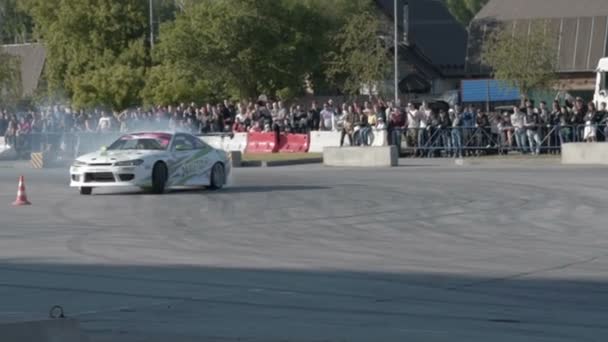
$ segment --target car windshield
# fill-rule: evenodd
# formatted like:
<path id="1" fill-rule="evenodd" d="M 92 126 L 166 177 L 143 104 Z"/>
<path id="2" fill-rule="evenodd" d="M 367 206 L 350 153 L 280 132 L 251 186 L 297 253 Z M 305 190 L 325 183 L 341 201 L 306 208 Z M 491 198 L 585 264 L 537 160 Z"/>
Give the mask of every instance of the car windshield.
<path id="1" fill-rule="evenodd" d="M 107 150 L 165 150 L 168 148 L 170 140 L 170 135 L 158 134 L 153 135 L 149 134 L 144 135 L 127 135 L 122 137 L 109 146 Z"/>

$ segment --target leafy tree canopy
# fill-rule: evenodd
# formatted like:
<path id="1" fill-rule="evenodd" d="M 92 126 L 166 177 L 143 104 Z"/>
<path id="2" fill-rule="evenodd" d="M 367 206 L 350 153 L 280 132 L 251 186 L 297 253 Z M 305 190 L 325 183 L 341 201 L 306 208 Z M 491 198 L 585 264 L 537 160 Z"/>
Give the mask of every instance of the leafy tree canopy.
<path id="1" fill-rule="evenodd" d="M 354 91 L 356 82 L 367 81 L 380 74 L 382 49 L 377 36 L 378 22 L 371 10 L 374 0 L 153 0 L 155 43 L 153 52 L 149 43 L 149 16 L 148 0 L 0 0 L 18 3 L 17 10 L 28 15 L 35 25 L 34 34 L 47 48 L 44 82 L 50 94 L 64 94 L 78 107 L 104 105 L 118 110 L 143 102 L 168 104 L 177 101 L 195 101 L 228 97 L 256 97 L 261 93 L 286 99 L 299 95 L 311 87 L 321 92 L 330 87 L 327 76 L 331 74 L 334 88 Z M 358 27 L 363 37 L 353 40 Z M 362 61 L 372 64 L 365 69 Z"/>
<path id="2" fill-rule="evenodd" d="M 466 27 L 475 16 L 489 0 L 445 0 L 446 5 L 454 17 Z"/>
<path id="3" fill-rule="evenodd" d="M 491 37 L 484 43 L 482 57 L 485 63 L 493 69 L 494 77 L 520 89 L 522 98 L 526 97 L 533 90 L 540 90 L 549 88 L 554 85 L 557 69 L 557 36 L 547 27 L 545 22 L 537 22 L 531 26 L 528 31 L 514 33 L 512 26 L 501 27 L 492 33 Z"/>
<path id="4" fill-rule="evenodd" d="M 31 38 L 33 27 L 33 22 L 30 16 L 18 6 L 18 0 L 0 0 L 0 44 L 19 44 L 28 42 Z"/>
<path id="5" fill-rule="evenodd" d="M 148 26 L 145 3 L 139 0 L 124 0 L 120 1 L 106 0 L 23 0 L 23 6 L 34 19 L 36 24 L 36 31 L 47 47 L 46 76 L 51 92 L 63 88 L 76 106 L 108 105 L 116 110 L 138 102 L 140 92 L 144 83 L 144 66 L 150 62 L 144 45 Z"/>
<path id="6" fill-rule="evenodd" d="M 145 94 L 157 99 L 160 92 L 175 80 L 175 75 L 161 75 L 159 70 L 172 70 L 193 84 L 215 84 L 215 92 L 210 89 L 204 93 L 214 93 L 219 96 L 254 97 L 262 93 L 270 95 L 282 94 L 288 96 L 303 92 L 305 88 L 305 79 L 322 74 L 321 57 L 329 46 L 326 34 L 333 24 L 325 14 L 307 3 L 293 0 L 246 0 L 238 2 L 230 1 L 198 2 L 187 6 L 174 22 L 167 23 L 161 27 L 160 41 L 153 57 L 160 66 L 152 76 L 155 82 L 149 82 Z"/>
<path id="7" fill-rule="evenodd" d="M 345 24 L 334 38 L 334 42 L 338 49 L 328 54 L 328 64 L 327 75 L 330 80 L 344 84 L 342 88 L 346 93 L 354 95 L 358 94 L 362 86 L 366 86 L 370 89 L 378 85 L 377 81 L 384 81 L 388 73 L 391 59 L 386 46 L 378 36 L 380 32 L 385 32 L 389 30 L 380 20 L 372 10 L 368 9 L 361 12 L 356 12 L 348 17 Z"/>

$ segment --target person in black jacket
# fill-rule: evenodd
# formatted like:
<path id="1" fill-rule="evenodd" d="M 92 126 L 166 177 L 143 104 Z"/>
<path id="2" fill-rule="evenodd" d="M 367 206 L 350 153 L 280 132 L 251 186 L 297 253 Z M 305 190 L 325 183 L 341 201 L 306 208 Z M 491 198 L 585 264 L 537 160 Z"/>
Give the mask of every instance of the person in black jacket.
<path id="1" fill-rule="evenodd" d="M 560 140 L 559 137 L 560 113 L 561 115 L 560 105 L 559 101 L 555 100 L 552 105 L 552 108 L 549 116 L 549 120 L 546 126 L 549 133 L 549 149 L 551 154 L 559 153 Z"/>
<path id="2" fill-rule="evenodd" d="M 308 118 L 310 126 L 310 130 L 315 131 L 319 131 L 320 125 L 320 111 L 317 106 L 317 102 L 313 101 L 311 107 L 308 112 Z"/>
<path id="3" fill-rule="evenodd" d="M 477 127 L 476 132 L 477 149 L 476 154 L 479 155 L 480 151 L 489 147 L 489 140 L 488 138 L 491 134 L 491 127 L 490 122 L 488 116 L 485 112 L 480 112 L 477 114 L 476 123 Z"/>
<path id="4" fill-rule="evenodd" d="M 599 107 L 598 114 L 600 126 L 603 129 L 599 131 L 604 135 L 600 134 L 600 140 L 603 141 L 608 141 L 608 112 L 607 105 L 605 102 L 601 102 Z"/>
<path id="5" fill-rule="evenodd" d="M 222 120 L 221 127 L 222 125 L 222 132 L 229 132 L 234 123 L 234 118 L 236 114 L 230 109 L 230 105 L 228 101 L 224 99 L 224 103 L 220 103 L 219 106 L 219 110 L 220 116 Z"/>
<path id="6" fill-rule="evenodd" d="M 0 112 L 0 137 L 3 137 L 5 134 L 7 130 L 9 121 L 7 112 L 6 111 Z"/>
<path id="7" fill-rule="evenodd" d="M 574 134 L 574 128 L 572 125 L 572 115 L 567 106 L 562 106 L 560 109 L 560 113 L 558 118 L 559 126 L 559 130 L 560 146 L 566 143 L 572 142 Z"/>
<path id="8" fill-rule="evenodd" d="M 579 142 L 583 140 L 584 134 L 584 119 L 587 113 L 587 109 L 581 97 L 577 97 L 572 110 L 571 122 L 570 122 L 573 127 L 573 138 L 574 142 Z"/>
<path id="9" fill-rule="evenodd" d="M 305 134 L 309 132 L 308 125 L 308 119 L 307 121 L 308 116 L 306 112 L 304 111 L 300 105 L 297 105 L 294 110 L 293 115 L 293 122 L 294 130 L 298 133 L 300 133 Z"/>
<path id="10" fill-rule="evenodd" d="M 538 127 L 540 123 L 539 117 L 537 113 L 532 108 L 528 107 L 526 116 L 524 118 L 524 127 L 525 127 L 529 145 L 531 153 L 534 155 L 539 155 L 541 147 L 540 145 L 541 141 L 538 132 Z"/>
<path id="11" fill-rule="evenodd" d="M 444 157 L 448 157 L 452 149 L 452 142 L 451 138 L 452 122 L 445 110 L 441 109 L 439 113 L 438 128 L 440 136 L 440 140 L 439 145 L 443 151 L 445 151 Z"/>
<path id="12" fill-rule="evenodd" d="M 430 111 L 430 115 L 427 120 L 427 138 L 428 138 L 427 142 L 428 150 L 427 157 L 432 158 L 430 157 L 435 157 L 438 155 L 440 144 L 439 146 L 440 141 L 439 118 L 438 114 L 434 111 Z"/>

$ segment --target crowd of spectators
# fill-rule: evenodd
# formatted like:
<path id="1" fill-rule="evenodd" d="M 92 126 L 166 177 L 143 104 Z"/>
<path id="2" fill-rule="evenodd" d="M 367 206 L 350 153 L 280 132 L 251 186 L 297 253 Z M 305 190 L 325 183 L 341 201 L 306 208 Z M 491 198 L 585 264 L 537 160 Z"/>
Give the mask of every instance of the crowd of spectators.
<path id="1" fill-rule="evenodd" d="M 0 112 L 0 131 L 8 143 L 22 149 L 27 147 L 31 136 L 38 134 L 127 132 L 146 129 L 163 130 L 179 130 L 199 134 L 251 132 L 267 132 L 306 133 L 319 130 L 340 132 L 340 145 L 346 144 L 346 137 L 351 145 L 369 145 L 376 131 L 386 131 L 389 143 L 402 147 L 402 142 L 413 150 L 415 155 L 422 157 L 445 156 L 459 157 L 468 154 L 478 154 L 492 149 L 500 153 L 515 149 L 525 153 L 558 153 L 561 143 L 576 141 L 603 141 L 608 135 L 608 113 L 604 102 L 597 108 L 593 102 L 585 103 L 580 97 L 563 103 L 556 101 L 549 106 L 543 101 L 536 106 L 533 101 L 526 101 L 524 107 L 516 106 L 487 113 L 471 106 L 434 107 L 426 103 L 397 106 L 392 102 L 379 99 L 360 102 L 348 102 L 337 104 L 332 99 L 320 105 L 313 101 L 309 106 L 295 104 L 288 106 L 281 102 L 233 102 L 225 100 L 221 103 L 198 106 L 194 103 L 175 106 L 160 106 L 145 110 L 141 108 L 120 112 L 72 110 L 68 107 L 54 106 L 42 110 L 16 114 L 4 110 Z"/>

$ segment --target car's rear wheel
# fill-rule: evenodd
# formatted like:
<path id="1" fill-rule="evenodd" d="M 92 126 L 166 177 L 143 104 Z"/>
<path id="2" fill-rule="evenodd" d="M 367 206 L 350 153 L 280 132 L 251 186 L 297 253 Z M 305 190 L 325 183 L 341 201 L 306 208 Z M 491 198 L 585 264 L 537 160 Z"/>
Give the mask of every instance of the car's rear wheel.
<path id="1" fill-rule="evenodd" d="M 225 184 L 225 172 L 224 167 L 221 163 L 217 163 L 213 166 L 212 170 L 210 178 L 211 178 L 210 182 L 210 186 L 209 188 L 213 190 L 218 190 L 222 188 Z"/>
<path id="2" fill-rule="evenodd" d="M 160 194 L 164 193 L 168 176 L 168 172 L 166 164 L 162 162 L 157 162 L 154 166 L 152 173 L 152 192 L 156 194 Z"/>
<path id="3" fill-rule="evenodd" d="M 91 195 L 92 193 L 92 187 L 80 187 L 79 190 L 80 194 L 83 195 Z"/>

